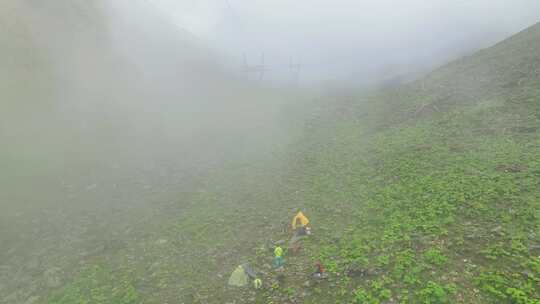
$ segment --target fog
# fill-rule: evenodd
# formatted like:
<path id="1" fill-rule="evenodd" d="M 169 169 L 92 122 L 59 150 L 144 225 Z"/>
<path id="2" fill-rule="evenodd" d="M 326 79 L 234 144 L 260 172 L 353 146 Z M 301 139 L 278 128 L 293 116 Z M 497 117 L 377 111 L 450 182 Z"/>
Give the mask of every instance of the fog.
<path id="1" fill-rule="evenodd" d="M 47 274 L 59 268 L 58 280 L 69 283 L 68 274 L 76 272 L 78 264 L 103 251 L 107 244 L 125 242 L 139 233 L 149 235 L 144 227 L 161 222 L 171 206 L 180 214 L 190 205 L 187 194 L 205 190 L 208 180 L 226 170 L 232 173 L 247 166 L 255 168 L 265 162 L 275 162 L 280 156 L 277 147 L 286 143 L 288 137 L 277 117 L 288 98 L 283 92 L 271 92 L 255 84 L 244 83 L 228 73 L 217 63 L 215 54 L 188 32 L 177 28 L 145 1 L 70 1 L 4 0 L 0 12 L 0 96 L 0 211 L 0 303 L 23 303 L 34 294 L 46 300 L 47 289 L 60 287 L 54 282 L 47 283 Z"/>
<path id="2" fill-rule="evenodd" d="M 140 255 L 152 253 L 166 223 L 190 222 L 193 213 L 207 219 L 193 197 L 205 196 L 210 190 L 232 189 L 229 198 L 207 196 L 212 212 L 255 210 L 243 189 L 273 191 L 277 179 L 292 163 L 288 148 L 304 130 L 306 117 L 314 112 L 303 107 L 318 98 L 322 84 L 360 89 L 409 81 L 451 59 L 489 45 L 540 20 L 540 3 L 533 1 L 443 1 L 359 1 L 280 1 L 66 0 L 2 0 L 0 12 L 0 303 L 46 303 L 48 295 L 72 281 L 84 265 L 111 260 L 117 251 L 136 251 L 136 269 L 152 269 Z M 264 52 L 265 73 L 244 72 L 243 54 L 249 65 L 259 65 Z M 250 227 L 227 229 L 234 238 L 241 233 L 255 233 Z M 200 253 L 191 251 L 181 267 L 188 263 Z M 177 260 L 177 255 L 160 256 L 151 258 Z M 161 285 L 149 292 L 159 293 Z"/>
<path id="3" fill-rule="evenodd" d="M 300 0 L 296 1 L 280 0 L 204 0 L 192 1 L 152 0 L 169 15 L 176 25 L 189 31 L 207 44 L 223 54 L 222 60 L 230 64 L 230 69 L 239 68 L 243 63 L 242 54 L 246 54 L 248 64 L 260 64 L 261 53 L 265 53 L 265 63 L 269 69 L 264 79 L 283 84 L 293 84 L 297 81 L 296 70 L 288 68 L 291 61 L 302 65 L 299 77 L 301 83 L 307 85 L 321 84 L 321 82 L 347 83 L 357 86 L 361 84 L 393 83 L 409 80 L 451 60 L 488 46 L 539 21 L 540 17 L 540 2 L 533 0 L 508 1 L 504 0 L 438 0 L 426 2 L 422 0 L 384 1 L 368 0 L 363 1 L 347 0 L 328 1 L 324 0 Z"/>

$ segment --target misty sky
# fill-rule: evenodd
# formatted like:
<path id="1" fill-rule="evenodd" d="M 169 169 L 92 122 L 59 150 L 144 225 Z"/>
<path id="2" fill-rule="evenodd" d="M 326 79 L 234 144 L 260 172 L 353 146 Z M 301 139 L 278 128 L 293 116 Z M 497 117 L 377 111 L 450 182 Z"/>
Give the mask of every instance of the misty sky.
<path id="1" fill-rule="evenodd" d="M 241 66 L 242 54 L 246 52 L 249 63 L 256 64 L 260 62 L 260 53 L 265 52 L 265 62 L 270 70 L 265 78 L 287 80 L 294 78 L 288 67 L 290 59 L 303 64 L 301 81 L 307 83 L 315 81 L 340 80 L 362 81 L 368 78 L 377 78 L 428 70 L 449 60 L 469 53 L 473 50 L 488 46 L 514 33 L 540 21 L 540 1 L 536 0 L 303 0 L 149 0 L 171 16 L 175 24 L 187 30 L 224 55 L 231 67 Z"/>

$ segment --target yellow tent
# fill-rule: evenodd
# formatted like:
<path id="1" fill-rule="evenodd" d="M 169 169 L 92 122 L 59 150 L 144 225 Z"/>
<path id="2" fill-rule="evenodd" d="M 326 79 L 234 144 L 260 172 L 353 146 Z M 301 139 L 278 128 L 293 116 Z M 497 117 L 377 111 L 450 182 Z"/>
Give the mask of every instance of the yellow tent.
<path id="1" fill-rule="evenodd" d="M 232 286 L 243 287 L 241 286 L 246 286 L 248 283 L 248 276 L 245 272 L 244 268 L 242 266 L 238 266 L 233 272 L 230 277 L 229 280 L 228 284 Z"/>
<path id="2" fill-rule="evenodd" d="M 293 218 L 292 222 L 292 226 L 293 230 L 297 228 L 297 226 L 301 226 L 299 227 L 305 226 L 309 223 L 309 219 L 301 212 L 297 212 L 299 213 Z"/>

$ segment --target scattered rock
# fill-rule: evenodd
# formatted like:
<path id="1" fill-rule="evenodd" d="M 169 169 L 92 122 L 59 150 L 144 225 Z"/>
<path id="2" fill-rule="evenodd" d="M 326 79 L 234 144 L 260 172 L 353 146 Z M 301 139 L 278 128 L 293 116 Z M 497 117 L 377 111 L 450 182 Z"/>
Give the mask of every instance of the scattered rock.
<path id="1" fill-rule="evenodd" d="M 24 303 L 25 304 L 34 304 L 38 302 L 39 301 L 39 297 L 37 296 L 31 296 L 31 297 L 27 299 Z"/>
<path id="2" fill-rule="evenodd" d="M 40 264 L 38 259 L 36 258 L 32 258 L 27 264 L 26 266 L 29 271 L 34 271 L 39 268 Z"/>
<path id="3" fill-rule="evenodd" d="M 20 301 L 18 301 L 21 297 L 21 291 L 18 291 L 14 292 L 5 297 L 4 298 L 2 303 L 20 303 Z"/>
<path id="4" fill-rule="evenodd" d="M 165 239 L 160 239 L 156 241 L 157 246 L 158 245 L 162 245 L 167 243 L 169 241 Z"/>
<path id="5" fill-rule="evenodd" d="M 155 262 L 153 264 L 152 262 L 152 266 L 151 264 L 149 268 L 150 271 L 154 271 L 160 267 L 160 262 Z"/>
<path id="6" fill-rule="evenodd" d="M 9 256 L 13 254 L 17 251 L 18 248 L 14 246 L 5 252 L 6 257 L 7 256 Z"/>
<path id="7" fill-rule="evenodd" d="M 526 170 L 528 168 L 524 165 L 516 164 L 504 164 L 497 166 L 496 170 L 501 171 L 507 173 L 516 173 L 521 172 Z"/>
<path id="8" fill-rule="evenodd" d="M 540 252 L 540 245 L 532 245 L 528 246 L 528 248 L 530 251 L 534 251 L 539 250 Z"/>
<path id="9" fill-rule="evenodd" d="M 43 275 L 44 275 L 44 279 L 47 286 L 51 288 L 56 288 L 61 286 L 61 269 L 56 267 L 54 267 L 46 270 Z"/>
<path id="10" fill-rule="evenodd" d="M 522 271 L 521 274 L 526 278 L 530 278 L 532 279 L 534 277 L 532 273 L 530 271 L 526 270 L 524 271 Z"/>
<path id="11" fill-rule="evenodd" d="M 106 247 L 104 244 L 100 244 L 98 245 L 93 247 L 88 250 L 83 251 L 78 254 L 83 257 L 87 257 L 101 254 L 104 250 L 105 252 Z"/>
<path id="12" fill-rule="evenodd" d="M 352 277 L 363 277 L 367 276 L 371 274 L 369 270 L 356 265 L 351 265 L 346 271 L 347 276 Z"/>
<path id="13" fill-rule="evenodd" d="M 501 234 L 503 227 L 500 225 L 496 227 L 490 230 L 492 231 L 490 232 L 494 233 Z"/>

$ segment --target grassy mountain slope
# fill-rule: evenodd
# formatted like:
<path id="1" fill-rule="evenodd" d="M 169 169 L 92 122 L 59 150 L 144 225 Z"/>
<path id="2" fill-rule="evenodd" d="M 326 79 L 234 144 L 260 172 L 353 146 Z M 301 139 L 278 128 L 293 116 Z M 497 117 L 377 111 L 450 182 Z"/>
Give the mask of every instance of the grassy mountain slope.
<path id="1" fill-rule="evenodd" d="M 328 283 L 323 283 L 306 302 L 313 303 L 343 302 L 374 303 L 537 303 L 540 296 L 539 284 L 540 198 L 540 54 L 536 51 L 540 45 L 540 25 L 536 25 L 504 42 L 446 66 L 407 87 L 359 98 L 345 98 L 338 107 L 330 103 L 321 111 L 325 114 L 307 130 L 306 153 L 297 170 L 304 177 L 299 186 L 301 203 L 323 230 L 308 247 L 312 259 L 321 259 L 334 274 Z"/>
<path id="2" fill-rule="evenodd" d="M 169 214 L 172 207 L 181 220 L 195 207 L 187 192 L 203 187 L 207 176 L 215 171 L 246 167 L 246 163 L 274 159 L 274 155 L 263 154 L 269 144 L 266 138 L 272 136 L 272 143 L 283 143 L 288 136 L 276 118 L 283 102 L 290 97 L 237 81 L 212 60 L 212 55 L 189 36 L 170 24 L 145 1 L 66 1 L 5 0 L 0 11 L 0 110 L 0 244 L 0 303 L 48 302 L 47 295 L 71 281 L 81 270 L 101 259 L 110 260 L 115 270 L 123 265 L 115 259 L 123 259 L 127 251 L 137 249 L 155 236 L 153 232 Z M 137 268 L 145 269 L 147 260 L 135 260 Z M 106 280 L 99 280 L 99 284 L 108 284 Z"/>
<path id="3" fill-rule="evenodd" d="M 540 90 L 539 59 L 540 29 L 537 25 L 500 44 L 448 65 L 407 87 L 365 95 L 333 96 L 313 102 L 298 102 L 286 111 L 296 120 L 289 129 L 303 128 L 303 135 L 287 146 L 272 146 L 273 156 L 262 162 L 250 162 L 218 172 L 198 187 L 171 201 L 166 216 L 153 226 L 143 226 L 146 234 L 125 248 L 94 256 L 69 283 L 49 295 L 49 303 L 69 303 L 102 299 L 106 303 L 253 303 L 539 303 L 540 168 Z M 311 218 L 314 235 L 304 241 L 298 253 L 287 252 L 285 270 L 281 275 L 270 268 L 274 243 L 290 238 L 289 220 L 299 208 Z M 261 271 L 264 287 L 261 291 L 227 287 L 228 276 L 237 265 L 250 261 Z M 327 280 L 315 281 L 310 278 L 316 260 L 322 261 L 330 274 Z M 303 111 L 311 112 L 307 121 L 291 115 Z M 187 200 L 193 205 L 187 211 L 177 207 Z"/>

